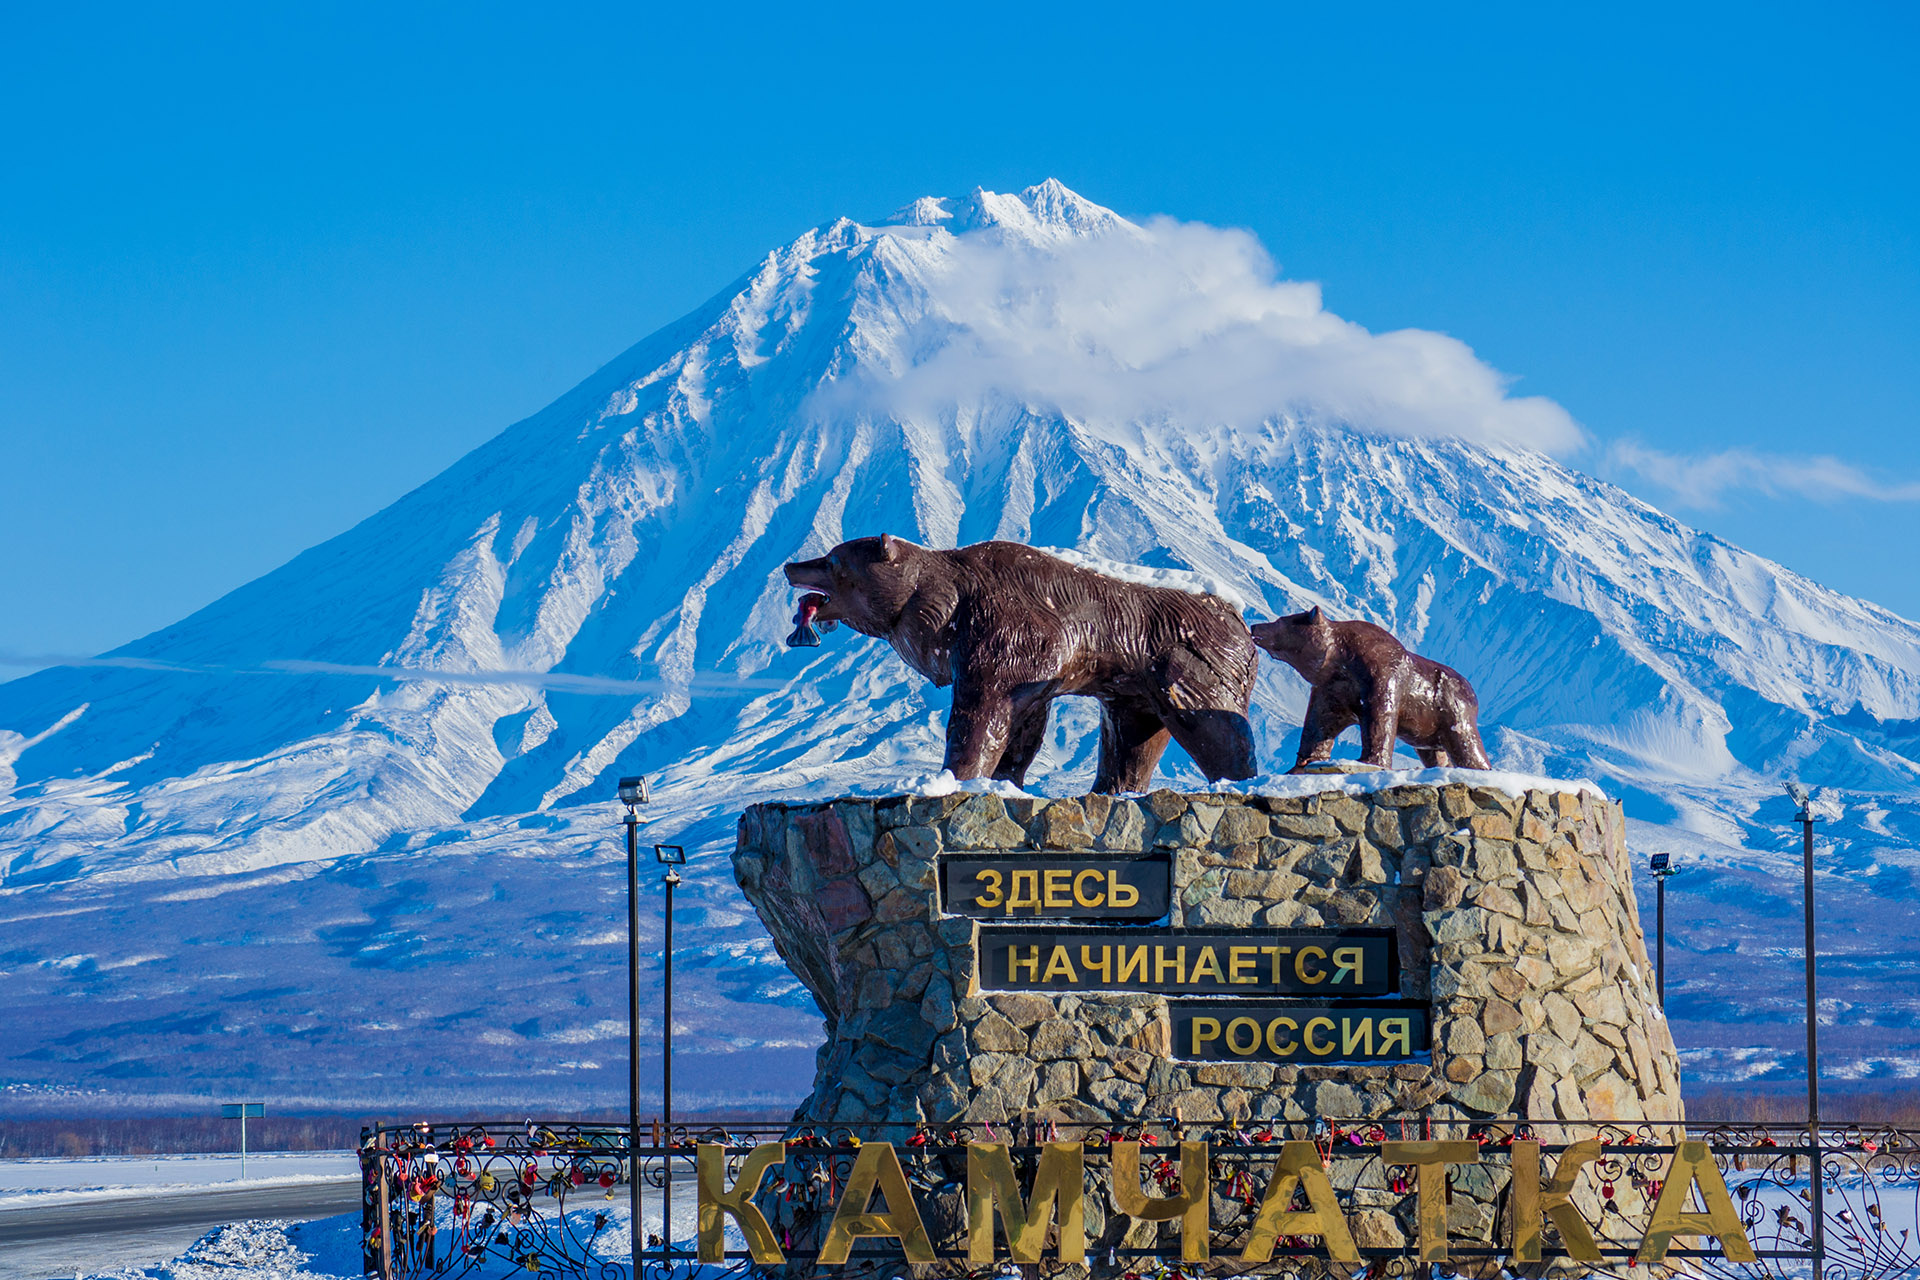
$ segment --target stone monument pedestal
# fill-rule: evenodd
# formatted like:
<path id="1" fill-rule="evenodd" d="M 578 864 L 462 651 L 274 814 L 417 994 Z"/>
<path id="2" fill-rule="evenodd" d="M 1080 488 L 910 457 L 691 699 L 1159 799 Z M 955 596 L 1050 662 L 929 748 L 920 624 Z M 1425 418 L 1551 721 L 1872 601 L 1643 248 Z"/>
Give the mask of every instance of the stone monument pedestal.
<path id="1" fill-rule="evenodd" d="M 814 1086 L 795 1122 L 852 1123 L 1035 1119 L 1123 1124 L 1176 1115 L 1189 1124 L 1266 1121 L 1519 1118 L 1534 1121 L 1679 1121 L 1682 1117 L 1676 1050 L 1656 1003 L 1617 805 L 1591 792 L 1410 785 L 1356 792 L 1353 779 L 1329 775 L 1325 791 L 1288 798 L 1158 791 L 1141 798 L 1007 799 L 980 794 L 755 805 L 742 817 L 734 867 L 741 886 L 827 1021 Z M 1166 862 L 1172 895 L 1155 938 L 1195 933 L 1191 956 L 1237 981 L 1273 972 L 1293 983 L 1332 971 L 1327 955 L 1246 956 L 1273 936 L 1333 929 L 1391 934 L 1391 1003 L 1425 1016 L 1426 1044 L 1401 1046 L 1376 1019 L 1391 1060 L 1340 1060 L 1362 1027 L 1335 1017 L 1312 1029 L 1272 1020 L 1296 995 L 1249 1004 L 1227 985 L 1194 1025 L 1198 992 L 1088 989 L 1077 960 L 1142 922 L 1055 918 L 1083 866 L 1080 899 L 1101 897 L 1113 859 Z M 1003 880 L 1004 903 L 1024 887 L 1035 902 L 1004 913 L 957 914 L 941 864 L 1062 867 L 1064 879 Z M 1061 940 L 1076 974 L 1039 981 L 1048 939 Z M 1012 952 L 1023 990 L 1008 989 L 1004 931 L 1017 924 L 1033 952 Z"/>

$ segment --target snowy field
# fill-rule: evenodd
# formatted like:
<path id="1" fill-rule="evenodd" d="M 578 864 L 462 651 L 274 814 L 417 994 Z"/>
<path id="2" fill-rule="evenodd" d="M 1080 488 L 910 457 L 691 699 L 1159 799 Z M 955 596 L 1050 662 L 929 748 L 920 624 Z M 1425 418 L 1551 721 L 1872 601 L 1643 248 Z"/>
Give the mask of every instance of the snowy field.
<path id="1" fill-rule="evenodd" d="M 182 1191 L 219 1187 L 285 1185 L 359 1178 L 358 1158 L 353 1151 L 255 1154 L 246 1158 L 246 1180 L 241 1180 L 241 1158 L 237 1155 L 180 1155 L 141 1157 L 41 1158 L 0 1160 L 0 1210 L 112 1196 L 135 1190 L 143 1192 Z"/>

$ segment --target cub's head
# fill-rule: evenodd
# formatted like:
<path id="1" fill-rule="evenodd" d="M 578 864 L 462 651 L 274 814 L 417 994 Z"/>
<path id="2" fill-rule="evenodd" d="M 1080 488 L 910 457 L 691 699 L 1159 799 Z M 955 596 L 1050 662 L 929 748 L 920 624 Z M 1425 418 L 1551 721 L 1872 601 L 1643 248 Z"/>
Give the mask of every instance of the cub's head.
<path id="1" fill-rule="evenodd" d="M 820 558 L 786 564 L 784 572 L 791 584 L 826 596 L 815 617 L 821 622 L 846 621 L 852 628 L 870 636 L 885 636 L 893 630 L 916 586 L 925 550 L 910 542 L 885 534 L 843 542 Z"/>
<path id="2" fill-rule="evenodd" d="M 1313 680 L 1335 657 L 1335 637 L 1333 629 L 1319 607 L 1307 611 L 1252 625 L 1250 630 L 1255 643 L 1268 654 L 1287 663 L 1307 679 Z"/>

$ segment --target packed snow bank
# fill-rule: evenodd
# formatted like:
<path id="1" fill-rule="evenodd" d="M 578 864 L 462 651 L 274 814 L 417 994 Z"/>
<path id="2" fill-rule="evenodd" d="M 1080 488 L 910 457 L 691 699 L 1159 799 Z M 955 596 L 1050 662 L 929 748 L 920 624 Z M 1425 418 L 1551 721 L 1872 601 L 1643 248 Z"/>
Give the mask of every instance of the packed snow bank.
<path id="1" fill-rule="evenodd" d="M 363 1275 L 359 1215 L 347 1214 L 300 1223 L 277 1220 L 246 1221 L 216 1228 L 171 1262 L 78 1276 L 75 1280 L 360 1280 Z M 532 1249 L 536 1243 L 525 1231 L 545 1232 L 549 1254 L 586 1262 L 590 1274 L 600 1269 L 593 1264 L 621 1264 L 631 1257 L 632 1240 L 629 1211 L 623 1194 L 614 1201 L 581 1209 L 524 1226 L 516 1247 Z M 528 1271 L 494 1249 L 460 1272 L 466 1280 L 524 1280 Z M 694 1189 L 676 1180 L 673 1241 L 677 1247 L 689 1247 L 695 1237 L 697 1213 Z M 436 1220 L 441 1240 L 454 1249 L 472 1236 L 443 1202 Z M 652 1235 L 660 1232 L 661 1206 L 656 1192 L 642 1207 L 643 1228 Z M 746 1248 L 737 1228 L 729 1221 L 725 1233 L 727 1249 Z M 683 1267 L 691 1279 L 722 1274 L 722 1267 Z"/>
<path id="2" fill-rule="evenodd" d="M 996 795 L 1005 798 L 1038 798 L 1012 782 L 988 778 L 960 780 L 949 770 L 944 769 L 937 773 L 908 780 L 901 793 L 890 789 L 875 794 L 906 794 L 927 797 L 938 797 L 960 793 Z"/>
<path id="3" fill-rule="evenodd" d="M 346 1214 L 299 1224 L 273 1219 L 248 1221 L 215 1228 L 172 1262 L 76 1276 L 76 1280 L 361 1280 L 363 1273 L 358 1214 Z M 480 1272 L 489 1279 L 507 1273 L 503 1267 L 499 1272 Z"/>

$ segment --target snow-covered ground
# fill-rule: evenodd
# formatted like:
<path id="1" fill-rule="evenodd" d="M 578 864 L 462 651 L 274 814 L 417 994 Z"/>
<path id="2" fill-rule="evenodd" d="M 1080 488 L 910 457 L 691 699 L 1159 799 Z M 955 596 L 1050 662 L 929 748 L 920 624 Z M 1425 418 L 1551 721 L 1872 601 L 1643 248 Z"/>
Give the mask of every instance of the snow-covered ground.
<path id="1" fill-rule="evenodd" d="M 250 1154 L 246 1159 L 246 1178 L 241 1180 L 241 1156 L 196 1154 L 138 1157 L 34 1158 L 0 1160 L 0 1209 L 113 1196 L 131 1190 L 149 1192 L 247 1186 L 285 1185 L 359 1178 L 358 1156 L 352 1151 Z"/>
<path id="2" fill-rule="evenodd" d="M 359 1216 L 348 1214 L 302 1223 L 251 1221 L 227 1225 L 210 1232 L 178 1258 L 146 1267 L 130 1266 L 85 1274 L 76 1280 L 363 1280 Z M 550 1228 L 577 1241 L 590 1241 L 594 1257 L 618 1263 L 631 1257 L 630 1215 L 623 1195 L 610 1202 L 571 1210 L 565 1224 Z M 690 1248 L 697 1218 L 692 1184 L 677 1189 L 674 1209 L 675 1245 Z M 474 1280 L 512 1280 L 528 1273 L 507 1259 L 491 1258 L 474 1270 L 462 1274 Z M 659 1233 L 661 1220 L 659 1201 L 643 1204 L 642 1221 L 647 1233 Z M 441 1225 L 445 1240 L 456 1240 L 459 1231 L 449 1210 L 442 1210 Z M 745 1248 L 737 1232 L 729 1225 L 728 1248 Z M 604 1215 L 605 1225 L 596 1227 L 594 1221 Z"/>
<path id="3" fill-rule="evenodd" d="M 87 1273 L 83 1280 L 361 1280 L 359 1219 L 353 1214 L 304 1223 L 248 1222 L 224 1226 L 208 1234 L 178 1259 L 154 1266 Z M 1894 1260 L 1913 1257 L 1920 1226 L 1912 1185 L 1875 1185 L 1860 1179 L 1843 1179 L 1829 1189 L 1829 1231 L 1836 1258 L 1851 1253 L 1876 1257 L 1881 1275 L 1901 1274 Z M 1764 1206 L 1752 1242 L 1758 1250 L 1798 1250 L 1801 1237 L 1780 1225 L 1783 1217 L 1808 1222 L 1808 1183 L 1804 1177 L 1784 1185 L 1754 1172 L 1731 1174 L 1728 1184 L 1741 1204 L 1751 1197 Z M 569 1212 L 567 1230 L 578 1240 L 591 1239 L 595 1256 L 615 1263 L 630 1256 L 631 1241 L 624 1199 Z M 690 1188 L 675 1204 L 675 1242 L 686 1245 L 696 1225 Z M 477 1280 L 506 1280 L 526 1272 L 496 1258 L 470 1274 Z M 1778 1276 L 1803 1276 L 1812 1272 L 1806 1263 L 1789 1260 L 1767 1260 L 1767 1270 Z M 659 1231 L 658 1203 L 642 1215 L 648 1232 Z M 1615 1239 L 1634 1237 L 1611 1221 L 1606 1228 Z M 729 1223 L 729 1248 L 744 1247 Z M 604 1213 L 606 1224 L 596 1229 L 594 1219 Z M 453 1225 L 448 1214 L 442 1230 L 452 1233 Z"/>

